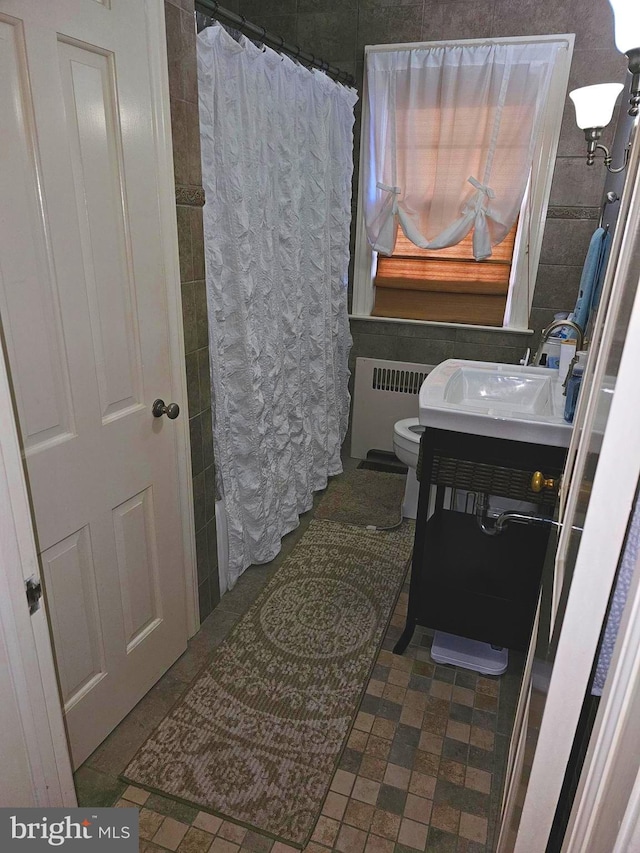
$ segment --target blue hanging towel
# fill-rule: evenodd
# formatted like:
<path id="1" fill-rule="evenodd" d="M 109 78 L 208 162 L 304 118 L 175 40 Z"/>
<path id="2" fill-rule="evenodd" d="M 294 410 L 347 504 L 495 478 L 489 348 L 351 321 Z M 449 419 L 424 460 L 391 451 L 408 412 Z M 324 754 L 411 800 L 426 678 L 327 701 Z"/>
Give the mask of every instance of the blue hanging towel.
<path id="1" fill-rule="evenodd" d="M 569 319 L 577 323 L 585 331 L 591 311 L 597 307 L 599 301 L 602 284 L 611 242 L 611 236 L 604 228 L 598 227 L 592 236 L 581 275 L 579 293 L 574 310 Z M 571 332 L 570 337 L 575 334 Z"/>
<path id="2" fill-rule="evenodd" d="M 607 229 L 603 239 L 600 266 L 591 300 L 590 311 L 594 312 L 598 307 L 605 273 L 612 241 L 612 235 Z"/>

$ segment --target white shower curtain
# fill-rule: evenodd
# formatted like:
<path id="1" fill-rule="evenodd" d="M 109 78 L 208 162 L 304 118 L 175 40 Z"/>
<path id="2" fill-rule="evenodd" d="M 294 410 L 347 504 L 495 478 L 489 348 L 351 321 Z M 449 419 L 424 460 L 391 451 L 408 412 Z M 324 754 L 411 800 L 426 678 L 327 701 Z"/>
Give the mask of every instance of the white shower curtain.
<path id="1" fill-rule="evenodd" d="M 261 49 L 242 36 L 238 42 L 219 24 L 204 29 L 198 36 L 198 66 L 203 180 L 206 196 L 204 226 L 213 403 L 213 427 L 218 489 L 226 505 L 230 564 L 221 586 L 230 588 L 248 565 L 270 561 L 279 552 L 281 537 L 297 526 L 299 514 L 311 509 L 314 491 L 325 488 L 328 477 L 341 472 L 340 448 L 346 433 L 350 400 L 348 392 L 348 356 L 351 343 L 347 311 L 347 286 L 355 93 L 267 48 Z"/>

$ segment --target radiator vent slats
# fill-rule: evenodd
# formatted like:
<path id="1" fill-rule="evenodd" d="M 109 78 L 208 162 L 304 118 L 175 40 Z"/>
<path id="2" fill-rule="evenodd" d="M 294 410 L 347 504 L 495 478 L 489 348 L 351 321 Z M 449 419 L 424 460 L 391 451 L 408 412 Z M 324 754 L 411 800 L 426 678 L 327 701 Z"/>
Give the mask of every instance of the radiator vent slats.
<path id="1" fill-rule="evenodd" d="M 399 420 L 418 417 L 420 387 L 428 374 L 433 369 L 432 365 L 416 362 L 358 357 L 356 361 L 353 394 L 353 404 L 351 434 L 351 454 L 353 458 L 364 459 L 371 450 L 393 452 L 394 423 Z"/>
<path id="2" fill-rule="evenodd" d="M 372 386 L 373 390 L 379 390 L 395 392 L 406 394 L 417 395 L 423 382 L 426 377 L 427 373 L 407 370 L 401 370 L 375 367 L 373 370 L 372 381 Z"/>

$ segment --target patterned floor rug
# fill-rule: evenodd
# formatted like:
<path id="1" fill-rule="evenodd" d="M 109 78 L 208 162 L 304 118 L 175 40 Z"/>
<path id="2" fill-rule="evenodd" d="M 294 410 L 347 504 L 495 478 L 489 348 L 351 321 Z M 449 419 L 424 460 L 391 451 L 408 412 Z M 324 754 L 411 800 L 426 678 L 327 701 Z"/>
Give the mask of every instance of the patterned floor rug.
<path id="1" fill-rule="evenodd" d="M 381 530 L 390 529 L 402 523 L 402 506 L 406 476 L 398 473 L 384 473 L 378 470 L 370 470 L 358 468 L 342 474 L 330 482 L 315 513 L 315 518 L 334 521 L 366 527 L 371 526 Z"/>
<path id="2" fill-rule="evenodd" d="M 413 523 L 406 522 L 391 532 L 313 520 L 300 542 L 202 672 L 127 766 L 123 779 L 251 827 L 294 846 L 304 846 L 309 839 L 347 737 L 405 575 L 413 540 Z"/>

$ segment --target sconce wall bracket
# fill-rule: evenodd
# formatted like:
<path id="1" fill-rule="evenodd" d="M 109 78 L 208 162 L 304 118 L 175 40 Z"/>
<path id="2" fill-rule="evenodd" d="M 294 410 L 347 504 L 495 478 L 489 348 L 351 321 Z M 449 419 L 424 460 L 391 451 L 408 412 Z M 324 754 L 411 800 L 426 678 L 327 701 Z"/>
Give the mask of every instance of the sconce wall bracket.
<path id="1" fill-rule="evenodd" d="M 640 47 L 628 50 L 626 54 L 628 61 L 628 67 L 632 77 L 630 92 L 630 107 L 628 113 L 632 116 L 637 116 L 640 109 Z"/>
<path id="2" fill-rule="evenodd" d="M 603 161 L 606 168 L 610 173 L 621 173 L 626 167 L 628 162 L 630 146 L 629 145 L 625 148 L 623 164 L 617 168 L 612 168 L 612 158 L 610 150 L 604 145 L 599 142 L 603 128 L 586 128 L 584 132 L 587 143 L 587 165 L 592 166 L 595 161 L 595 155 L 598 149 L 604 153 Z"/>

